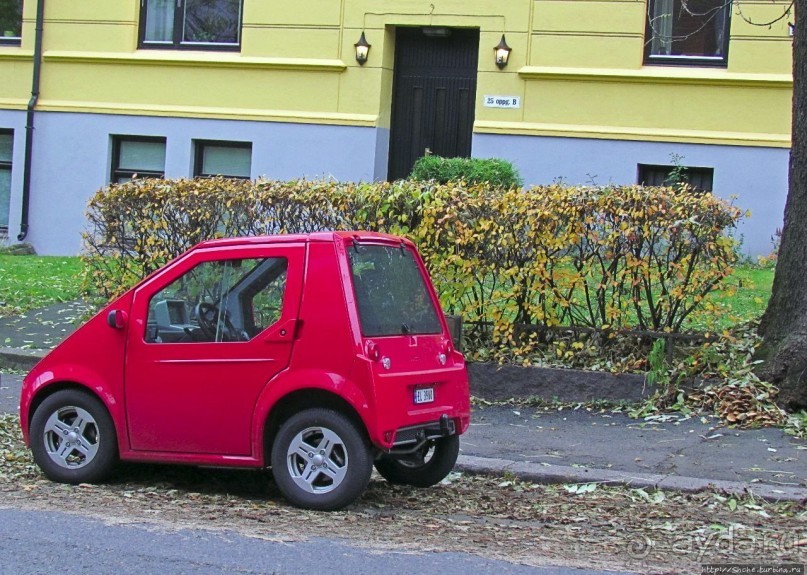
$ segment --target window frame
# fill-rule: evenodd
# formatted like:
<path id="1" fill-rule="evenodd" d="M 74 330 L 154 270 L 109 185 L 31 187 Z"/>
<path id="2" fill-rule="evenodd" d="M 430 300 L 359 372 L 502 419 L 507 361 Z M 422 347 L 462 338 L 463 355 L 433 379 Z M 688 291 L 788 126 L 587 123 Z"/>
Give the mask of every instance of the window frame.
<path id="1" fill-rule="evenodd" d="M 0 129 L 0 136 L 10 136 L 12 148 L 11 147 L 12 154 L 12 158 L 7 161 L 0 159 L 0 170 L 7 170 L 9 173 L 9 182 L 11 179 L 13 164 L 14 134 L 14 129 Z M 0 223 L 0 237 L 7 238 L 9 229 L 10 221 L 6 224 Z M 11 189 L 9 189 L 9 207 L 10 209 L 11 195 Z"/>
<path id="2" fill-rule="evenodd" d="M 5 36 L 3 30 L 0 30 L 0 46 L 20 46 L 22 38 L 23 11 L 24 5 L 24 1 L 20 0 L 20 23 L 19 21 L 20 35 L 18 36 Z"/>
<path id="3" fill-rule="evenodd" d="M 728 2 L 722 7 L 725 12 L 725 20 L 723 34 L 723 40 L 721 48 L 722 56 L 690 55 L 664 55 L 651 53 L 653 41 L 653 30 L 651 24 L 651 17 L 655 3 L 662 0 L 647 0 L 645 7 L 645 31 L 643 49 L 643 64 L 657 66 L 684 66 L 707 67 L 727 67 L 731 32 L 732 1 L 726 0 L 716 0 L 720 2 Z M 672 0 L 674 9 L 681 4 L 681 0 Z M 710 19 L 716 17 L 712 15 Z"/>
<path id="4" fill-rule="evenodd" d="M 167 50 L 192 50 L 215 51 L 240 51 L 243 35 L 243 24 L 244 0 L 239 0 L 238 33 L 238 43 L 199 42 L 183 42 L 182 38 L 184 19 L 185 0 L 176 0 L 177 4 L 174 16 L 171 41 L 147 41 L 145 37 L 148 8 L 148 0 L 140 0 L 140 7 L 138 37 L 138 49 Z"/>
<path id="5" fill-rule="evenodd" d="M 119 168 L 120 161 L 121 143 L 126 142 L 141 142 L 162 143 L 165 147 L 167 152 L 167 138 L 159 136 L 141 136 L 119 135 L 112 135 L 112 152 L 109 181 L 117 184 L 120 177 L 127 177 L 132 180 L 136 174 L 139 178 L 152 178 L 163 179 L 165 176 L 165 165 L 163 165 L 163 170 L 160 172 L 145 170 L 131 170 Z"/>
<path id="6" fill-rule="evenodd" d="M 366 244 L 356 242 L 348 252 L 348 261 L 352 286 L 359 318 L 360 329 L 363 337 L 378 337 L 423 336 L 436 335 L 442 333 L 441 311 L 435 304 L 415 252 L 408 247 L 372 243 Z M 407 258 L 403 261 L 393 262 L 393 257 Z M 397 279 L 389 270 L 398 271 Z M 398 289 L 389 289 L 393 284 Z M 418 298 L 420 306 L 415 305 Z"/>
<path id="7" fill-rule="evenodd" d="M 714 168 L 705 166 L 679 166 L 686 172 L 688 183 L 694 191 L 701 193 L 713 193 L 714 187 Z M 637 180 L 638 185 L 647 186 L 665 186 L 670 185 L 663 182 L 662 184 L 646 184 L 643 180 L 647 180 L 646 172 L 666 172 L 665 181 L 677 166 L 672 165 L 650 164 L 639 163 L 637 166 Z M 708 188 L 697 186 L 691 184 L 693 174 L 702 180 L 704 177 L 708 177 L 709 184 Z"/>
<path id="8" fill-rule="evenodd" d="M 259 336 L 280 322 L 286 310 L 289 287 L 288 277 L 290 262 L 286 255 L 250 257 L 228 257 L 200 261 L 148 296 L 146 324 L 142 342 L 147 344 L 236 343 L 244 344 L 261 340 Z M 278 305 L 273 307 L 256 306 L 256 299 L 274 292 Z M 199 316 L 205 310 L 217 313 L 205 323 Z M 262 315 L 267 309 L 272 311 L 270 321 L 257 321 L 267 319 Z M 177 286 L 190 292 L 183 297 L 176 290 Z M 237 276 L 231 286 L 226 283 L 234 274 Z M 246 263 L 252 266 L 240 272 L 240 267 Z"/>
<path id="9" fill-rule="evenodd" d="M 236 179 L 251 180 L 253 142 L 245 141 L 227 141 L 203 139 L 193 141 L 194 150 L 193 148 L 194 159 L 192 172 L 194 177 L 214 177 L 219 176 Z M 250 155 L 250 176 L 242 176 L 206 173 L 202 170 L 204 162 L 204 151 L 207 146 L 214 147 L 232 148 L 248 150 Z"/>

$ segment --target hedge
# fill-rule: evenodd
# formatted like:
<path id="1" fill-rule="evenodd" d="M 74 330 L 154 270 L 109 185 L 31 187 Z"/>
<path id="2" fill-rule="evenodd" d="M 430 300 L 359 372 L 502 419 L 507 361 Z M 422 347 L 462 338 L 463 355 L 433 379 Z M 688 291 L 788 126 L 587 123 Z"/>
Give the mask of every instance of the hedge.
<path id="1" fill-rule="evenodd" d="M 451 182 L 463 182 L 470 185 L 477 184 L 486 184 L 492 187 L 508 188 L 522 186 L 522 180 L 517 170 L 512 163 L 501 159 L 467 158 L 446 158 L 433 155 L 420 157 L 416 162 L 409 178 L 418 181 L 433 181 L 439 184 L 447 184 Z"/>
<path id="2" fill-rule="evenodd" d="M 727 233 L 740 220 L 740 210 L 711 195 L 669 188 L 540 186 L 527 189 L 498 189 L 480 185 L 423 183 L 411 181 L 372 184 L 325 181 L 248 181 L 213 178 L 190 180 L 136 180 L 101 190 L 91 199 L 87 213 L 90 226 L 84 236 L 87 281 L 106 298 L 113 297 L 199 241 L 215 237 L 304 232 L 339 229 L 368 229 L 409 236 L 420 248 L 447 312 L 461 314 L 467 322 L 487 327 L 484 346 L 503 346 L 509 355 L 527 353 L 535 338 L 518 337 L 514 326 L 586 326 L 606 333 L 630 327 L 666 331 L 681 331 L 688 316 L 704 303 L 704 299 L 731 271 L 736 259 L 734 242 Z"/>

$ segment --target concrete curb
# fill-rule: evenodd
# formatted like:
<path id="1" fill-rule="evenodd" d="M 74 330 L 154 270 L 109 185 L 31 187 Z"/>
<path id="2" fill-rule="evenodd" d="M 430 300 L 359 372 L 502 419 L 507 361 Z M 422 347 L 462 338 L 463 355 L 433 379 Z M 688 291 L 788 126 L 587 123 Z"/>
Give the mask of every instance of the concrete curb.
<path id="1" fill-rule="evenodd" d="M 739 496 L 749 495 L 770 501 L 790 501 L 799 502 L 807 500 L 807 488 L 784 486 L 777 486 L 766 484 L 715 480 L 669 475 L 632 473 L 593 468 L 528 463 L 499 459 L 460 455 L 455 469 L 471 474 L 501 476 L 505 474 L 511 474 L 521 480 L 545 484 L 568 484 L 595 483 L 607 485 L 622 485 L 630 487 L 669 490 L 694 493 L 712 490 Z"/>
<path id="2" fill-rule="evenodd" d="M 0 369 L 4 368 L 18 370 L 29 371 L 47 354 L 49 350 L 37 350 L 33 349 L 29 350 L 14 348 L 0 348 Z"/>

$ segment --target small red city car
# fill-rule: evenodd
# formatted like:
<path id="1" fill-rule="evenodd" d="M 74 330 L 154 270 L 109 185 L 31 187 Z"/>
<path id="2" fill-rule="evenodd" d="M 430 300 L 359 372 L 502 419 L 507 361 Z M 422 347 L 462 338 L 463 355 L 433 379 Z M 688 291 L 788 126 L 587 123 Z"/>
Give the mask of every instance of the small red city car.
<path id="1" fill-rule="evenodd" d="M 226 239 L 203 242 L 160 269 L 106 307 L 51 352 L 24 379 L 19 412 L 23 434 L 38 466 L 51 480 L 75 484 L 100 481 L 109 474 L 117 460 L 250 468 L 271 468 L 278 487 L 291 503 L 305 508 L 331 510 L 347 506 L 365 491 L 373 466 L 390 482 L 425 487 L 441 482 L 457 461 L 460 435 L 468 429 L 470 414 L 468 379 L 463 356 L 455 348 L 428 274 L 414 244 L 403 238 L 368 232 L 325 233 Z"/>

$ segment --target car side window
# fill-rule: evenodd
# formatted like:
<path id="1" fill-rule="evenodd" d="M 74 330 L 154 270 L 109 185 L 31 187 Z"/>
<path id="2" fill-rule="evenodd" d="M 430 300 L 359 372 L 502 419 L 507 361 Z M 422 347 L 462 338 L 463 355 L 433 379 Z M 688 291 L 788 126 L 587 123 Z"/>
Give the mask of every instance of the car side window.
<path id="1" fill-rule="evenodd" d="M 155 294 L 149 301 L 147 327 L 145 337 L 146 343 L 238 342 L 249 341 L 280 318 L 286 283 L 288 261 L 284 258 L 254 258 L 212 261 L 199 264 Z"/>

